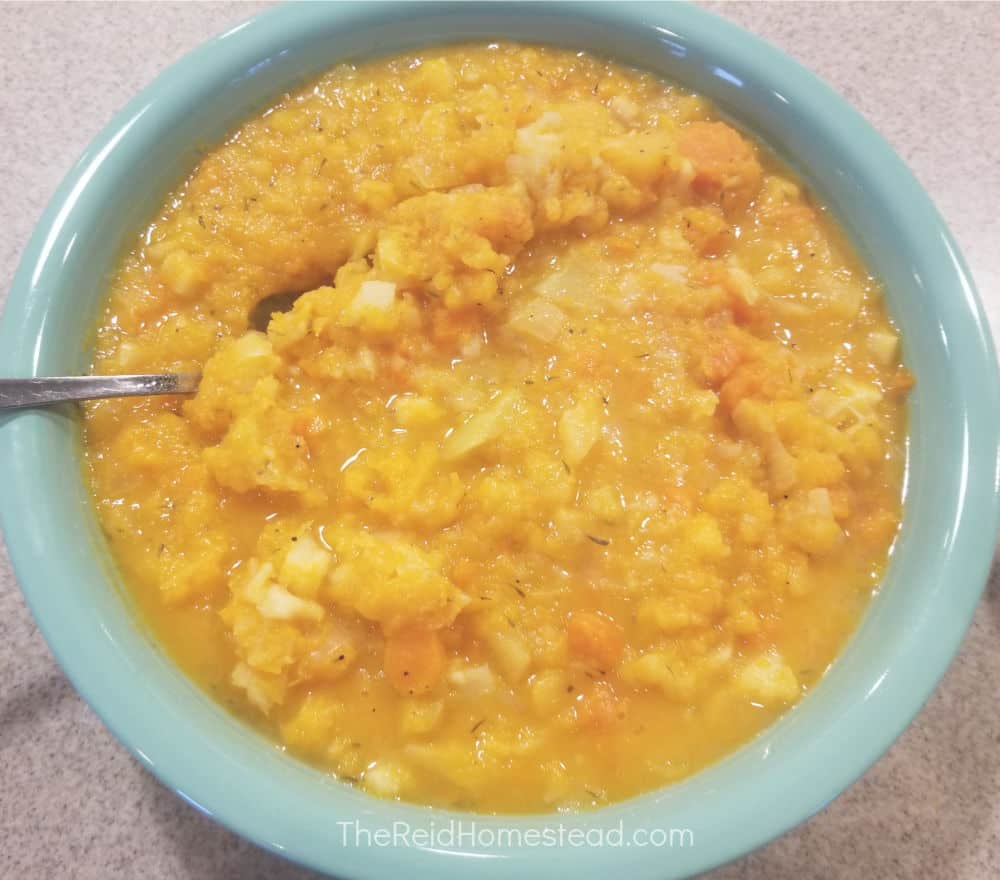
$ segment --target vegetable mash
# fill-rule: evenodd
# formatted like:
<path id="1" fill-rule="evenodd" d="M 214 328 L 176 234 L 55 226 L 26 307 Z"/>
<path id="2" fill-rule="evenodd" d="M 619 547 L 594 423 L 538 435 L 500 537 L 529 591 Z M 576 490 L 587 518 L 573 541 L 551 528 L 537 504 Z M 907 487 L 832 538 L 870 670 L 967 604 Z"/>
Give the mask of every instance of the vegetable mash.
<path id="1" fill-rule="evenodd" d="M 97 372 L 204 371 L 196 397 L 94 402 L 86 413 L 87 465 L 96 507 L 124 579 L 166 650 L 204 687 L 291 752 L 376 795 L 489 813 L 593 808 L 683 778 L 738 747 L 809 693 L 842 647 L 878 584 L 899 522 L 908 377 L 877 286 L 846 247 L 827 213 L 773 156 L 698 98 L 660 80 L 577 52 L 497 44 L 442 49 L 335 69 L 246 124 L 203 158 L 122 260 L 98 328 Z M 307 290 L 263 332 L 249 329 L 248 314 L 266 295 Z"/>

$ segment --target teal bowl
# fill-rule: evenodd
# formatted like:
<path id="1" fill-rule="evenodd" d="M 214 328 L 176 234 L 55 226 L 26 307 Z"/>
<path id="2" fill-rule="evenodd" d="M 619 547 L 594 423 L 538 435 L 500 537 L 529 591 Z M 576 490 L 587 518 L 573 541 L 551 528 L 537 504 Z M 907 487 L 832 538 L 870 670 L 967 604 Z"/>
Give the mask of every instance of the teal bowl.
<path id="1" fill-rule="evenodd" d="M 813 75 L 771 46 L 689 5 L 626 3 L 437 5 L 295 4 L 264 13 L 195 50 L 134 99 L 92 143 L 56 193 L 25 250 L 0 327 L 0 375 L 17 376 L 76 373 L 88 368 L 87 337 L 115 262 L 166 193 L 191 169 L 204 145 L 217 142 L 242 119 L 335 62 L 456 40 L 499 37 L 585 48 L 669 77 L 707 96 L 783 154 L 836 212 L 869 266 L 883 281 L 914 374 L 904 521 L 889 570 L 861 625 L 820 685 L 780 721 L 728 758 L 678 784 L 589 814 L 551 816 L 475 817 L 373 799 L 292 759 L 230 716 L 183 676 L 136 621 L 110 559 L 81 478 L 79 423 L 71 411 L 25 411 L 0 421 L 0 519 L 22 590 L 50 647 L 79 692 L 138 759 L 179 795 L 226 826 L 284 857 L 345 878 L 500 878 L 681 877 L 709 869 L 759 846 L 818 811 L 862 773 L 904 729 L 941 678 L 970 621 L 992 558 L 997 528 L 1000 383 L 988 329 L 967 268 L 934 206 L 898 157 L 860 115 Z M 382 846 L 340 823 L 356 820 L 362 829 L 411 831 L 397 846 Z"/>

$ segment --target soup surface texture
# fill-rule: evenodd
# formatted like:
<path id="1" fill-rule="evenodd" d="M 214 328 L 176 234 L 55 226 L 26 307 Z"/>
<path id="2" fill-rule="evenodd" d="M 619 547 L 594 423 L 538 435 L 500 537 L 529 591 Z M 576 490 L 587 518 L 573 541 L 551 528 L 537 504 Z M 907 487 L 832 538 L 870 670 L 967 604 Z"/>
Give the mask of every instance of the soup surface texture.
<path id="1" fill-rule="evenodd" d="M 823 676 L 877 587 L 899 524 L 907 377 L 878 287 L 853 258 L 825 212 L 774 158 L 700 99 L 656 78 L 579 53 L 496 43 L 449 48 L 335 69 L 250 122 L 202 159 L 121 262 L 97 331 L 96 372 L 205 371 L 197 396 L 97 402 L 86 409 L 86 463 L 98 515 L 139 609 L 173 658 L 202 686 L 292 752 L 377 795 L 483 812 L 569 810 L 599 806 L 680 779 L 731 751 L 795 704 Z M 308 290 L 259 333 L 248 318 L 264 296 Z"/>

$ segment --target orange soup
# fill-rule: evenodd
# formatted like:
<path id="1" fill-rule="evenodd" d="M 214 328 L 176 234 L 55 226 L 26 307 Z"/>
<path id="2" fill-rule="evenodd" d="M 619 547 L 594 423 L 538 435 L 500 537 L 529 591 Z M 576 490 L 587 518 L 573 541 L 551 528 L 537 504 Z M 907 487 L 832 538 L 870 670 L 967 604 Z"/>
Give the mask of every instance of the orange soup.
<path id="1" fill-rule="evenodd" d="M 203 371 L 196 397 L 95 402 L 86 411 L 86 462 L 95 504 L 126 584 L 166 651 L 203 687 L 290 752 L 376 795 L 485 813 L 594 808 L 683 778 L 738 747 L 796 704 L 823 677 L 877 587 L 899 524 L 907 374 L 878 287 L 844 244 L 828 214 L 770 153 L 699 98 L 654 77 L 580 53 L 507 44 L 452 47 L 335 69 L 250 121 L 204 158 L 137 239 L 113 278 L 96 340 L 95 372 Z M 290 308 L 255 330 L 249 316 L 265 296 L 303 292 Z"/>

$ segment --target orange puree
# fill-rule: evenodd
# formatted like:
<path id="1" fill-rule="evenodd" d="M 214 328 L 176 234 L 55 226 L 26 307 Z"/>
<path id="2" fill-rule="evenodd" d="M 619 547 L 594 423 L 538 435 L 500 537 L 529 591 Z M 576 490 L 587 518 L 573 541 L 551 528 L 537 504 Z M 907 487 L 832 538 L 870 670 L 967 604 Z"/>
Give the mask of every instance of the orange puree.
<path id="1" fill-rule="evenodd" d="M 134 243 L 111 282 L 94 358 L 98 373 L 203 369 L 204 379 L 195 398 L 104 401 L 87 407 L 85 454 L 95 504 L 126 584 L 166 650 L 201 685 L 295 754 L 377 795 L 491 813 L 597 807 L 685 777 L 743 744 L 814 688 L 856 625 L 883 571 L 899 521 L 907 378 L 879 288 L 845 246 L 826 210 L 774 158 L 700 99 L 656 78 L 579 53 L 506 44 L 455 47 L 335 69 L 246 124 L 206 156 Z M 308 290 L 263 333 L 247 329 L 250 309 L 266 295 Z"/>

